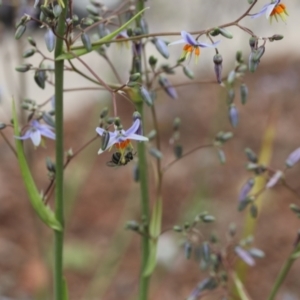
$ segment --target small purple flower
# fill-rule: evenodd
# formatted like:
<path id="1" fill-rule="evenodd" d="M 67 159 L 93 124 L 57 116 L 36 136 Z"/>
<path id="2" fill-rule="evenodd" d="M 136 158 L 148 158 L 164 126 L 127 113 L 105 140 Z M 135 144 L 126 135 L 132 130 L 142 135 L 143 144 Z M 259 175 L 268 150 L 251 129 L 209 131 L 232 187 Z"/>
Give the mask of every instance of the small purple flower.
<path id="1" fill-rule="evenodd" d="M 40 145 L 42 140 L 42 136 L 55 140 L 55 134 L 52 130 L 54 129 L 50 126 L 45 124 L 41 124 L 36 120 L 32 120 L 30 123 L 30 128 L 26 131 L 24 135 L 20 137 L 15 137 L 16 139 L 25 140 L 31 138 L 32 142 L 36 147 Z"/>
<path id="2" fill-rule="evenodd" d="M 231 124 L 234 128 L 237 127 L 239 119 L 238 111 L 234 104 L 231 104 L 229 108 L 229 119 Z"/>
<path id="3" fill-rule="evenodd" d="M 189 33 L 185 31 L 181 31 L 181 35 L 182 39 L 172 42 L 168 45 L 183 44 L 185 44 L 183 48 L 183 52 L 181 56 L 181 59 L 185 59 L 191 54 L 194 52 L 196 56 L 196 61 L 200 54 L 200 47 L 203 48 L 208 48 L 206 47 L 212 48 L 216 48 L 216 46 L 221 42 L 219 41 L 218 41 L 212 44 L 209 44 L 196 41 L 196 39 Z"/>
<path id="4" fill-rule="evenodd" d="M 158 51 L 163 57 L 167 59 L 168 57 L 169 59 L 169 50 L 165 41 L 159 38 L 154 38 L 152 41 L 152 42 L 155 46 Z"/>
<path id="5" fill-rule="evenodd" d="M 172 85 L 170 81 L 165 77 L 164 76 L 160 76 L 158 81 L 159 81 L 160 86 L 164 89 L 167 94 L 173 99 L 177 99 L 178 97 L 176 90 Z"/>
<path id="6" fill-rule="evenodd" d="M 127 148 L 133 148 L 131 144 L 130 140 L 147 141 L 148 141 L 148 138 L 144 136 L 136 134 L 140 127 L 141 123 L 140 119 L 136 119 L 131 127 L 125 131 L 125 130 L 121 129 L 117 129 L 113 132 L 109 132 L 109 140 L 105 149 L 100 148 L 98 152 L 98 154 L 100 154 L 109 149 L 114 145 L 115 145 L 118 150 L 121 154 L 125 152 Z M 97 126 L 96 131 L 100 136 L 104 135 L 108 132 L 104 129 Z"/>
<path id="7" fill-rule="evenodd" d="M 280 179 L 282 179 L 283 175 L 283 172 L 279 170 L 278 171 L 277 170 L 271 178 L 266 185 L 266 188 L 271 188 L 277 184 Z"/>
<path id="8" fill-rule="evenodd" d="M 287 159 L 286 162 L 287 167 L 291 168 L 292 167 L 300 160 L 300 147 L 299 147 L 290 154 Z"/>
<path id="9" fill-rule="evenodd" d="M 264 5 L 262 8 L 259 12 L 252 15 L 251 18 L 257 18 L 265 14 L 267 19 L 273 20 L 272 19 L 274 16 L 277 21 L 277 16 L 279 16 L 284 22 L 286 21 L 286 17 L 288 14 L 286 10 L 286 6 L 284 4 L 280 3 L 282 1 L 280 0 L 272 0 L 271 3 Z"/>
<path id="10" fill-rule="evenodd" d="M 248 251 L 247 251 L 241 247 L 240 246 L 236 246 L 234 250 L 235 250 L 235 252 L 244 262 L 250 266 L 254 266 L 255 265 L 255 261 L 251 255 L 250 255 Z"/>

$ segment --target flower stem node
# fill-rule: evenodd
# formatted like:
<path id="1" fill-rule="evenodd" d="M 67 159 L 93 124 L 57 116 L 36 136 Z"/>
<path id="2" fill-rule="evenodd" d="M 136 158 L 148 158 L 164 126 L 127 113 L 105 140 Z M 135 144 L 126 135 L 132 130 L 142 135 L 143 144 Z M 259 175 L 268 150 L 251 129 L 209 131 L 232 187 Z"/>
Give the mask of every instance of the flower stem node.
<path id="1" fill-rule="evenodd" d="M 140 224 L 134 220 L 129 220 L 131 221 L 127 221 L 125 227 L 126 229 L 134 231 L 140 231 Z"/>

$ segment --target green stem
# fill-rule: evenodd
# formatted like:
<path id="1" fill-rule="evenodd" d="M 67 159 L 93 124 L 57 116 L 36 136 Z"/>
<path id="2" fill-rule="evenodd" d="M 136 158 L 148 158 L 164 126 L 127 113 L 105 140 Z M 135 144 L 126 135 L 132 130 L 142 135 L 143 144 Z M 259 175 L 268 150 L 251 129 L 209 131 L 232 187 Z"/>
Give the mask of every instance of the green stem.
<path id="1" fill-rule="evenodd" d="M 290 270 L 294 262 L 297 258 L 296 256 L 295 258 L 295 254 L 300 251 L 300 243 L 298 243 L 296 247 L 293 251 L 289 256 L 283 266 L 281 270 L 276 279 L 269 296 L 267 299 L 268 300 L 274 300 L 279 289 L 284 281 Z"/>
<path id="2" fill-rule="evenodd" d="M 63 100 L 64 66 L 64 60 L 59 61 L 55 61 L 55 102 L 56 100 L 55 110 L 56 143 L 56 178 L 55 215 L 57 219 L 62 225 L 64 227 L 63 179 L 64 165 L 64 153 L 63 130 Z M 64 230 L 60 231 L 55 231 L 54 268 L 54 300 L 63 300 L 64 294 L 63 260 L 63 250 Z M 64 0 L 65 7 L 60 15 L 57 30 L 57 34 L 60 36 L 64 36 L 65 28 L 65 22 L 68 4 L 68 0 Z M 63 40 L 58 38 L 57 38 L 55 50 L 55 58 L 62 54 L 63 50 Z"/>
<path id="3" fill-rule="evenodd" d="M 149 195 L 148 188 L 147 171 L 146 148 L 146 143 L 140 142 L 137 147 L 139 168 L 139 175 L 141 195 L 141 214 L 142 218 L 147 226 L 147 231 L 150 218 L 149 211 Z M 143 276 L 143 272 L 147 263 L 149 255 L 149 238 L 147 234 L 142 237 L 142 248 L 141 269 L 140 273 L 139 294 L 139 300 L 146 300 L 148 296 L 148 290 L 150 278 L 149 276 Z M 141 102 L 136 104 L 137 109 L 141 116 L 142 121 L 143 119 L 143 103 Z"/>

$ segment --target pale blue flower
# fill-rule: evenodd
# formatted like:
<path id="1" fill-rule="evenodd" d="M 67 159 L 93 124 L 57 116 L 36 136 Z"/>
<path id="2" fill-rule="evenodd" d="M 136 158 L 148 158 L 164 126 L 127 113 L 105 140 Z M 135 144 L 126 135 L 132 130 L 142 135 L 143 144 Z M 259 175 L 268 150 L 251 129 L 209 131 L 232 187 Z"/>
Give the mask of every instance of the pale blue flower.
<path id="1" fill-rule="evenodd" d="M 194 52 L 196 56 L 196 60 L 199 57 L 200 53 L 200 47 L 203 48 L 207 48 L 207 47 L 211 48 L 215 48 L 220 42 L 221 41 L 218 41 L 212 44 L 209 44 L 196 41 L 196 39 L 189 33 L 185 31 L 181 31 L 181 35 L 182 39 L 172 42 L 168 45 L 183 44 L 185 44 L 183 48 L 183 52 L 181 56 L 181 58 L 186 58 L 191 54 Z"/>
<path id="2" fill-rule="evenodd" d="M 30 122 L 30 126 L 22 137 L 17 137 L 15 136 L 16 139 L 25 140 L 30 138 L 32 142 L 36 147 L 40 145 L 42 140 L 42 136 L 55 140 L 55 134 L 52 130 L 54 129 L 50 126 L 45 124 L 40 124 L 38 120 L 33 120 Z"/>
<path id="3" fill-rule="evenodd" d="M 276 21 L 278 15 L 284 22 L 286 21 L 286 17 L 288 14 L 286 10 L 286 8 L 284 4 L 281 3 L 280 4 L 281 0 L 272 0 L 271 3 L 264 5 L 260 11 L 259 12 L 252 15 L 251 18 L 257 18 L 265 14 L 266 18 L 272 20 L 272 17 L 275 17 Z"/>
<path id="4" fill-rule="evenodd" d="M 136 119 L 131 127 L 125 131 L 125 130 L 121 129 L 121 130 L 117 129 L 113 132 L 109 132 L 109 140 L 105 149 L 100 148 L 100 149 L 97 154 L 100 154 L 109 149 L 114 145 L 115 145 L 119 152 L 123 153 L 128 147 L 132 148 L 130 140 L 144 141 L 148 141 L 148 138 L 144 136 L 135 133 L 139 131 L 141 125 L 141 121 L 138 119 Z M 102 136 L 108 132 L 104 129 L 97 126 L 96 131 L 100 136 Z"/>

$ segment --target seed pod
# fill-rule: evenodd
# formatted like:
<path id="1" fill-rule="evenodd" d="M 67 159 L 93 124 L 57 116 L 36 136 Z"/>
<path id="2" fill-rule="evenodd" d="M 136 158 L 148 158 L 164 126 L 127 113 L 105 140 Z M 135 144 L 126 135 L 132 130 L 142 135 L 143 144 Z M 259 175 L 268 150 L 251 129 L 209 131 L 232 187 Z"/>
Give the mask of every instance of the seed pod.
<path id="1" fill-rule="evenodd" d="M 140 89 L 140 94 L 144 102 L 149 106 L 153 106 L 153 101 L 150 95 L 150 94 L 147 89 L 143 86 L 141 86 Z"/>
<path id="2" fill-rule="evenodd" d="M 155 46 L 157 50 L 164 58 L 168 59 L 170 54 L 169 55 L 169 50 L 165 41 L 159 38 L 155 38 L 151 40 L 152 42 Z"/>
<path id="3" fill-rule="evenodd" d="M 81 35 L 81 39 L 84 46 L 88 52 L 92 51 L 92 46 L 90 38 L 84 31 Z"/>
<path id="4" fill-rule="evenodd" d="M 219 28 L 219 31 L 221 35 L 229 39 L 232 39 L 233 37 L 232 33 L 227 30 L 223 28 Z"/>
<path id="5" fill-rule="evenodd" d="M 46 46 L 49 52 L 52 52 L 54 50 L 55 46 L 56 38 L 52 30 L 50 29 L 48 29 L 45 34 L 44 38 Z"/>
<path id="6" fill-rule="evenodd" d="M 21 38 L 25 32 L 26 30 L 26 26 L 22 24 L 18 26 L 15 33 L 15 39 L 17 40 Z"/>
<path id="7" fill-rule="evenodd" d="M 248 96 L 248 88 L 245 84 L 241 84 L 240 87 L 240 94 L 241 102 L 243 105 L 246 104 Z"/>

